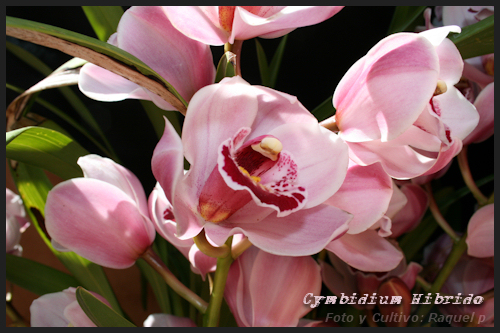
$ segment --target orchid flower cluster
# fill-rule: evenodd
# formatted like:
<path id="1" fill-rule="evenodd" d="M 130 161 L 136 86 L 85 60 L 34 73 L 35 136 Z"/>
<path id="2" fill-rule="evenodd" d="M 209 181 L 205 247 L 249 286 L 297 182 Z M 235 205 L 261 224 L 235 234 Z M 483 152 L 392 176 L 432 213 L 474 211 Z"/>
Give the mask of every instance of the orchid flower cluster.
<path id="1" fill-rule="evenodd" d="M 478 188 L 493 181 L 493 174 L 476 183 L 469 166 L 468 149 L 480 151 L 484 163 L 492 165 L 492 151 L 484 150 L 494 133 L 494 98 L 493 7 L 397 7 L 393 19 L 407 24 L 369 47 L 365 55 L 355 60 L 318 110 L 309 110 L 294 96 L 276 89 L 263 78 L 279 68 L 279 61 L 259 60 L 263 84 L 252 84 L 245 79 L 243 43 L 255 39 L 286 39 L 294 30 L 339 18 L 344 6 L 319 7 L 273 6 L 219 6 L 179 7 L 133 6 L 124 11 L 119 7 L 83 7 L 101 41 L 30 21 L 7 17 L 7 36 L 54 48 L 73 56 L 78 66 L 65 65 L 14 100 L 7 110 L 7 156 L 18 195 L 7 189 L 6 212 L 7 279 L 11 284 L 6 308 L 13 325 L 49 326 L 144 326 L 148 327 L 241 326 L 493 326 L 494 195 Z M 89 138 L 99 144 L 85 146 L 59 125 L 46 126 L 46 119 L 27 109 L 39 91 L 74 84 L 93 103 L 136 99 L 148 107 L 158 138 L 149 159 L 142 161 L 154 176 L 155 184 L 150 188 L 121 161 L 98 127 Z M 127 287 L 152 290 L 159 309 L 138 320 L 122 309 L 102 267 L 118 270 L 139 267 L 143 283 Z M 69 274 L 22 256 L 22 233 L 30 223 L 51 251 L 66 267 Z M 13 306 L 18 286 L 36 294 L 27 319 Z M 438 303 L 436 295 L 481 297 L 482 303 Z M 120 14 L 108 35 L 97 32 L 116 10 Z M 459 168 L 461 175 L 449 188 L 443 180 Z M 433 302 L 414 303 L 415 295 L 432 295 Z M 224 47 L 222 59 L 214 59 L 213 50 Z M 53 173 L 60 178 L 51 184 L 44 171 Z M 141 143 L 141 129 L 128 134 Z M 470 204 L 459 217 L 453 209 Z M 389 304 L 383 298 L 400 300 Z"/>

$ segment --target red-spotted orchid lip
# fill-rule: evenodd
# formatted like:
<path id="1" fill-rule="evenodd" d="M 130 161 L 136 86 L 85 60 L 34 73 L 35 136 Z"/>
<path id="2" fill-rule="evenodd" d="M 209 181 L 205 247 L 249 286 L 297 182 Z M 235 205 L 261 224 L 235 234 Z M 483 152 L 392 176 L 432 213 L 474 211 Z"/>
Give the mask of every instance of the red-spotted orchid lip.
<path id="1" fill-rule="evenodd" d="M 288 215 L 304 207 L 307 197 L 307 192 L 305 188 L 298 185 L 298 168 L 292 155 L 284 149 L 280 139 L 270 135 L 263 135 L 244 142 L 250 132 L 250 128 L 241 128 L 234 137 L 223 142 L 219 148 L 217 165 L 213 170 L 202 189 L 199 200 L 199 212 L 204 219 L 211 222 L 222 222 L 253 199 L 258 206 L 274 208 L 280 217 Z"/>

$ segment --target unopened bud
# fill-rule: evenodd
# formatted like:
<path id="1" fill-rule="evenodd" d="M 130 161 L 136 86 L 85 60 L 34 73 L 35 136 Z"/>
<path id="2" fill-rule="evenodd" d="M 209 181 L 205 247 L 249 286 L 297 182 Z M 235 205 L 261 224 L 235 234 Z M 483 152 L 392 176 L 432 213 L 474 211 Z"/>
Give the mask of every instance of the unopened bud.
<path id="1" fill-rule="evenodd" d="M 412 297 L 409 289 L 405 283 L 398 277 L 391 277 L 380 284 L 377 293 L 379 297 L 379 302 L 378 307 L 381 314 L 386 319 L 385 322 L 386 326 L 391 327 L 406 327 L 409 321 L 404 319 L 409 317 L 411 312 L 411 301 Z"/>

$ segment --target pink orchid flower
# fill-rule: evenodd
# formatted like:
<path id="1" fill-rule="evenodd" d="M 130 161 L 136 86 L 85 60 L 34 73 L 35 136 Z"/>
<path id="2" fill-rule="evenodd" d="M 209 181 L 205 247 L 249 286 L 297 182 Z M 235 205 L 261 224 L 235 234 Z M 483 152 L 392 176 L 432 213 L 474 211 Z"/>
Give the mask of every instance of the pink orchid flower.
<path id="1" fill-rule="evenodd" d="M 167 6 L 162 8 L 174 26 L 185 35 L 193 39 L 209 45 L 222 45 L 228 42 L 232 44 L 237 40 L 247 40 L 255 37 L 268 38 L 275 38 L 283 36 L 297 28 L 316 24 L 326 20 L 340 11 L 344 6 L 215 6 Z"/>
<path id="2" fill-rule="evenodd" d="M 217 259 L 206 255 L 200 251 L 192 239 L 187 239 L 181 240 L 176 236 L 177 226 L 173 212 L 173 208 L 158 182 L 149 197 L 148 204 L 149 204 L 150 214 L 152 220 L 158 233 L 165 239 L 173 245 L 190 261 L 192 271 L 197 274 L 201 274 L 203 281 L 207 273 L 215 271 Z"/>
<path id="3" fill-rule="evenodd" d="M 326 122 L 335 121 L 339 134 L 349 145 L 350 158 L 360 165 L 368 165 L 379 161 L 390 176 L 399 179 L 407 179 L 436 172 L 445 166 L 461 150 L 462 141 L 477 125 L 479 117 L 475 108 L 454 86 L 460 79 L 464 63 L 454 43 L 445 38 L 449 32 L 460 32 L 460 27 L 454 26 L 432 29 L 419 33 L 399 33 L 386 37 L 371 49 L 367 54 L 353 65 L 339 83 L 333 95 L 333 103 L 337 111 L 335 116 Z"/>
<path id="4" fill-rule="evenodd" d="M 484 141 L 490 137 L 494 134 L 494 115 L 495 111 L 494 106 L 494 81 L 485 87 L 479 94 L 475 100 L 474 104 L 479 114 L 479 122 L 476 128 L 463 140 L 463 144 L 467 145 L 471 143 L 479 143 Z"/>
<path id="5" fill-rule="evenodd" d="M 30 224 L 29 220 L 27 219 L 25 209 L 22 200 L 19 195 L 16 194 L 8 188 L 6 188 L 6 253 L 21 255 L 22 251 L 22 248 L 19 244 L 22 234 Z"/>
<path id="6" fill-rule="evenodd" d="M 278 256 L 267 253 L 252 246 L 236 259 L 229 270 L 224 296 L 239 327 L 260 327 L 279 326 L 294 327 L 298 325 L 300 319 L 313 309 L 308 305 L 304 304 L 303 299 L 306 294 L 320 295 L 321 289 L 321 278 L 320 267 L 311 256 L 298 257 Z"/>
<path id="7" fill-rule="evenodd" d="M 215 71 L 211 50 L 208 46 L 186 37 L 173 27 L 161 7 L 149 6 L 134 6 L 127 10 L 120 20 L 116 33 L 109 38 L 108 43 L 118 47 L 135 56 L 155 71 L 174 87 L 185 100 L 189 101 L 193 94 L 202 87 L 214 83 Z M 120 76 L 95 65 L 89 63 L 84 65 L 80 72 L 79 83 L 80 90 L 90 98 L 101 101 L 119 101 L 127 98 L 151 100 L 159 107 L 165 110 L 174 110 L 174 107 L 155 94 Z"/>
<path id="8" fill-rule="evenodd" d="M 319 126 L 316 119 L 294 97 L 266 87 L 252 86 L 237 76 L 203 88 L 194 95 L 189 105 L 181 139 L 170 124 L 166 122 L 165 131 L 153 154 L 152 163 L 153 173 L 165 192 L 167 199 L 172 203 L 177 224 L 177 235 L 181 240 L 197 236 L 203 228 L 207 237 L 220 247 L 232 234 L 243 234 L 256 246 L 270 253 L 282 255 L 309 255 L 318 252 L 333 239 L 343 234 L 347 229 L 346 224 L 352 216 L 338 208 L 322 203 L 339 189 L 345 177 L 348 161 L 347 145 L 333 133 Z M 184 176 L 183 163 L 184 155 L 191 166 Z"/>
<path id="9" fill-rule="evenodd" d="M 466 242 L 468 246 L 468 250 L 467 252 L 470 256 L 482 258 L 494 256 L 494 204 L 490 204 L 481 208 L 474 213 L 469 222 L 467 231 L 468 231 Z"/>
<path id="10" fill-rule="evenodd" d="M 55 186 L 48 194 L 45 210 L 45 222 L 48 234 L 52 237 L 52 243 L 56 249 L 63 251 L 72 251 L 91 261 L 103 266 L 117 269 L 130 267 L 151 245 L 156 235 L 154 227 L 149 217 L 147 200 L 141 184 L 137 177 L 127 169 L 109 159 L 94 155 L 79 157 L 78 162 L 84 173 L 84 178 L 76 178 L 65 181 Z"/>
<path id="11" fill-rule="evenodd" d="M 197 327 L 193 320 L 189 318 L 185 317 L 180 317 L 169 314 L 161 313 L 156 314 L 152 314 L 147 317 L 143 324 L 143 327 Z"/>
<path id="12" fill-rule="evenodd" d="M 76 288 L 71 287 L 60 292 L 46 294 L 34 300 L 30 306 L 31 320 L 31 327 L 37 327 L 96 327 L 96 326 L 81 308 L 76 299 Z M 93 292 L 90 292 L 101 301 L 110 306 L 109 302 L 101 296 Z"/>
<path id="13" fill-rule="evenodd" d="M 324 283 L 331 292 L 340 297 L 342 293 L 349 296 L 356 293 L 358 298 L 366 294 L 371 297 L 373 293 L 376 293 L 379 286 L 382 282 L 389 277 L 395 276 L 400 278 L 410 290 L 414 287 L 416 276 L 421 272 L 422 268 L 419 264 L 414 262 L 406 263 L 406 260 L 402 260 L 394 269 L 383 274 L 370 272 L 365 272 L 354 269 L 334 254 L 330 252 L 328 253 L 331 265 L 321 261 L 320 264 L 322 272 L 322 278 Z M 359 309 L 373 309 L 375 305 L 365 304 L 366 305 L 355 304 L 353 306 Z"/>
<path id="14" fill-rule="evenodd" d="M 440 11 L 441 18 L 444 25 L 457 25 L 463 27 L 474 24 L 494 14 L 494 6 L 439 6 L 440 8 L 436 7 L 436 11 Z"/>

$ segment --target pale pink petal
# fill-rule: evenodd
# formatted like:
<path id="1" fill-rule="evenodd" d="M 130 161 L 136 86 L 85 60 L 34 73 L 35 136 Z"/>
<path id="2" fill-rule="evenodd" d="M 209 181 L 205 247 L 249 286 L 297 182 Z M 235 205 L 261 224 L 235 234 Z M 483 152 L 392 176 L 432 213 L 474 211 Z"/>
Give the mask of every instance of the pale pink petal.
<path id="1" fill-rule="evenodd" d="M 448 87 L 450 87 L 455 84 L 458 83 L 461 77 L 464 65 L 463 60 L 457 48 L 453 42 L 449 39 L 445 39 L 435 48 L 439 58 L 440 73 L 439 71 L 439 79 L 445 81 Z"/>
<path id="2" fill-rule="evenodd" d="M 461 140 L 457 140 L 456 137 L 453 143 L 447 150 L 444 150 L 444 145 L 437 158 L 435 162 L 430 169 L 421 175 L 427 175 L 435 173 L 446 167 L 449 163 L 462 149 L 462 144 Z"/>
<path id="3" fill-rule="evenodd" d="M 322 272 L 322 278 L 324 283 L 328 289 L 336 295 L 341 295 L 341 293 L 351 295 L 358 292 L 356 281 L 353 277 L 352 271 L 347 264 L 338 257 L 332 252 L 328 252 L 328 256 L 332 265 L 330 265 L 320 260 L 320 264 Z"/>
<path id="4" fill-rule="evenodd" d="M 326 204 L 337 207 L 352 214 L 353 218 L 349 223 L 349 234 L 356 234 L 366 230 L 383 216 L 387 209 L 392 195 L 392 182 L 390 178 L 385 172 L 379 162 L 368 166 L 361 166 L 350 161 L 346 177 L 340 189 L 331 197 L 325 201 Z"/>
<path id="5" fill-rule="evenodd" d="M 463 140 L 463 144 L 467 145 L 471 143 L 478 143 L 483 141 L 490 137 L 494 132 L 494 81 L 488 85 L 480 92 L 475 101 L 474 105 L 479 114 L 479 122 L 476 128 Z"/>
<path id="6" fill-rule="evenodd" d="M 77 163 L 82 169 L 85 178 L 99 179 L 117 187 L 132 198 L 131 199 L 135 201 L 140 210 L 145 216 L 149 216 L 148 211 L 148 206 L 147 201 L 143 187 L 140 181 L 132 172 L 108 158 L 106 158 L 93 154 L 79 157 Z"/>
<path id="7" fill-rule="evenodd" d="M 424 32 L 419 33 L 419 35 L 428 39 L 432 44 L 433 45 L 437 47 L 438 46 L 443 42 L 450 32 L 459 33 L 461 32 L 461 28 L 455 25 L 448 25 L 450 26 L 445 26 L 432 29 L 423 31 Z"/>
<path id="8" fill-rule="evenodd" d="M 154 70 L 175 88 L 185 100 L 189 101 L 193 94 L 202 87 L 213 83 L 215 76 L 215 68 L 210 48 L 206 45 L 188 38 L 173 27 L 163 10 L 161 6 L 134 6 L 125 12 L 120 20 L 117 31 L 117 46 L 137 57 Z"/>
<path id="9" fill-rule="evenodd" d="M 294 29 L 298 27 L 310 26 L 324 21 L 339 12 L 344 6 L 297 6 L 277 7 L 268 6 L 260 7 L 261 11 L 257 13 L 253 13 L 241 7 L 235 8 L 233 25 L 229 42 L 234 44 L 234 40 L 247 40 L 262 35 L 267 35 L 266 38 L 274 38 L 282 36 Z M 265 8 L 266 13 L 263 14 Z"/>
<path id="10" fill-rule="evenodd" d="M 308 256 L 300 257 L 276 256 L 260 250 L 255 259 L 249 279 L 248 286 L 252 297 L 253 313 L 253 327 L 275 326 L 297 326 L 299 319 L 309 312 L 311 308 L 303 303 L 304 294 L 311 293 L 318 296 L 321 292 L 321 279 L 320 268 L 314 259 Z"/>
<path id="11" fill-rule="evenodd" d="M 30 321 L 31 327 L 68 327 L 70 322 L 64 315 L 64 309 L 76 299 L 75 297 L 70 294 L 62 292 L 56 292 L 43 295 L 33 301 L 30 307 L 31 320 Z"/>
<path id="12" fill-rule="evenodd" d="M 468 235 L 466 241 L 468 248 L 468 255 L 481 258 L 494 256 L 494 204 L 489 204 L 477 210 L 471 218 L 468 225 Z"/>
<path id="13" fill-rule="evenodd" d="M 100 180 L 81 178 L 77 178 L 66 181 L 55 186 L 48 194 L 45 213 L 45 225 L 50 236 L 61 245 L 100 265 L 112 268 L 124 268 L 132 266 L 135 261 L 153 242 L 155 234 L 151 221 L 142 215 L 138 209 L 135 202 L 126 194 L 116 187 Z"/>
<path id="14" fill-rule="evenodd" d="M 415 284 L 417 275 L 422 271 L 423 267 L 417 263 L 413 262 L 410 262 L 405 271 L 402 275 L 398 275 L 408 287 L 411 291 L 412 290 Z"/>
<path id="15" fill-rule="evenodd" d="M 442 18 L 443 24 L 448 25 L 455 24 L 461 27 L 463 27 L 479 22 L 479 20 L 493 14 L 494 8 L 493 6 L 443 6 L 443 11 Z"/>
<path id="16" fill-rule="evenodd" d="M 334 253 L 340 258 L 351 266 L 357 269 L 368 272 L 382 272 L 394 269 L 400 262 L 403 258 L 403 254 L 387 240 L 379 236 L 375 230 L 368 230 L 364 232 L 356 235 L 346 234 L 340 238 L 329 243 L 325 248 Z"/>
<path id="17" fill-rule="evenodd" d="M 341 137 L 348 141 L 355 142 L 378 139 L 385 141 L 392 140 L 413 124 L 431 97 L 435 89 L 439 71 L 438 59 L 434 48 L 427 39 L 415 34 L 402 33 L 392 35 L 384 39 L 375 46 L 345 74 L 334 92 L 333 102 L 337 111 L 336 115 L 337 123 L 341 132 Z M 364 116 L 358 116 L 361 109 Z"/>
<path id="18" fill-rule="evenodd" d="M 188 37 L 203 43 L 210 45 L 222 45 L 228 42 L 229 33 L 224 30 L 220 27 L 219 20 L 218 10 L 217 6 L 164 6 L 163 10 L 170 20 L 173 26 Z"/>
<path id="19" fill-rule="evenodd" d="M 338 136 L 332 132 L 318 125 L 294 123 L 278 127 L 268 133 L 279 139 L 283 144 L 283 149 L 291 152 L 298 167 L 298 183 L 307 190 L 308 195 L 306 204 L 304 208 L 310 208 L 320 204 L 333 195 L 339 189 L 342 184 L 348 164 L 348 145 Z M 329 182 L 324 181 L 325 175 L 329 176 Z M 303 140 L 307 137 L 307 141 Z"/>
<path id="20" fill-rule="evenodd" d="M 206 235 L 218 245 L 222 245 L 229 236 L 237 233 L 241 233 L 248 237 L 251 243 L 263 250 L 276 255 L 301 256 L 315 254 L 325 247 L 329 242 L 347 231 L 347 224 L 353 216 L 335 207 L 324 205 L 320 205 L 313 208 L 301 210 L 291 215 L 284 217 L 277 217 L 274 213 L 258 223 L 251 223 L 240 225 L 236 223 L 224 222 L 216 224 L 214 223 L 207 223 L 205 227 Z"/>
<path id="21" fill-rule="evenodd" d="M 216 268 L 217 258 L 210 257 L 199 250 L 199 249 L 194 243 L 190 249 L 187 257 L 191 263 L 193 272 L 201 275 L 204 281 L 207 273 L 214 272 Z"/>
<path id="22" fill-rule="evenodd" d="M 157 314 L 150 314 L 143 323 L 143 327 L 197 327 L 193 320 L 189 318 L 185 317 L 180 317 L 169 314 L 159 313 Z"/>
<path id="23" fill-rule="evenodd" d="M 459 90 L 454 87 L 448 87 L 448 91 L 446 93 L 433 97 L 433 109 L 437 112 L 439 112 L 440 119 L 444 124 L 444 129 L 449 131 L 450 134 L 444 134 L 454 138 L 463 139 L 472 132 L 479 122 L 479 115 L 475 107 L 461 94 Z"/>
<path id="24" fill-rule="evenodd" d="M 179 136 L 169 121 L 165 117 L 165 127 L 164 132 L 160 140 L 154 150 L 151 163 L 153 174 L 163 190 L 169 202 L 173 202 L 173 192 L 177 183 L 183 175 L 184 166 L 183 147 Z"/>
<path id="25" fill-rule="evenodd" d="M 427 194 L 420 186 L 412 184 L 407 184 L 401 187 L 401 190 L 407 198 L 407 202 L 405 206 L 392 217 L 392 227 L 391 229 L 392 233 L 391 238 L 397 238 L 402 234 L 410 231 L 416 227 L 421 220 L 427 209 L 428 205 L 428 198 Z"/>

